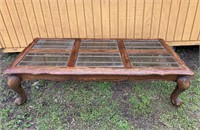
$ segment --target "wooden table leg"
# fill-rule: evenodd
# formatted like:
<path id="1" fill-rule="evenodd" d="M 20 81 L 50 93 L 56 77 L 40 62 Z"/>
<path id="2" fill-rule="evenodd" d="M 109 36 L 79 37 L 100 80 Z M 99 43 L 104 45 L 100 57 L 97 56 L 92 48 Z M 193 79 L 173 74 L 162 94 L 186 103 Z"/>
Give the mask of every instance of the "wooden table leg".
<path id="1" fill-rule="evenodd" d="M 183 77 L 178 78 L 176 82 L 177 82 L 177 85 L 174 91 L 172 92 L 171 97 L 171 103 L 176 106 L 178 107 L 182 105 L 182 102 L 178 97 L 182 92 L 188 89 L 190 85 L 190 81 L 188 77 L 187 76 L 183 76 Z"/>
<path id="2" fill-rule="evenodd" d="M 27 101 L 27 96 L 24 90 L 21 86 L 21 81 L 20 77 L 19 77 L 15 75 L 12 75 L 8 76 L 8 78 L 7 82 L 8 88 L 9 88 L 16 92 L 20 97 L 15 99 L 14 104 L 17 105 L 21 105 Z"/>

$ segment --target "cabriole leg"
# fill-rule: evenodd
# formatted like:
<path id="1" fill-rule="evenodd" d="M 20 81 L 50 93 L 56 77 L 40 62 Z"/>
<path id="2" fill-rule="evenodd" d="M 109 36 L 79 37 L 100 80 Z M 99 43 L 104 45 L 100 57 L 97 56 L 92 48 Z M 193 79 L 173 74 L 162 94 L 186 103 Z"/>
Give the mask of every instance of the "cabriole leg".
<path id="1" fill-rule="evenodd" d="M 176 82 L 177 82 L 177 85 L 174 91 L 172 92 L 171 97 L 171 103 L 176 106 L 178 107 L 181 106 L 182 102 L 178 97 L 182 92 L 188 89 L 190 85 L 190 81 L 188 77 L 185 76 L 183 77 L 178 78 Z"/>
<path id="2" fill-rule="evenodd" d="M 12 75 L 8 76 L 7 82 L 8 88 L 9 88 L 16 92 L 19 96 L 19 98 L 16 98 L 14 102 L 15 105 L 21 105 L 27 101 L 27 96 L 24 90 L 21 86 L 21 81 L 20 77 L 19 77 L 15 75 Z"/>

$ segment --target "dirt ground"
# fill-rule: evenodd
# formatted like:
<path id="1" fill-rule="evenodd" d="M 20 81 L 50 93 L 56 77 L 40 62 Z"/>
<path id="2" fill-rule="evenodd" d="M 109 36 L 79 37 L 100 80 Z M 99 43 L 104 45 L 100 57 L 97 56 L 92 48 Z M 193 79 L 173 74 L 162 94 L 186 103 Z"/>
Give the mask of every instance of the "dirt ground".
<path id="1" fill-rule="evenodd" d="M 181 58 L 188 66 L 189 67 L 194 70 L 197 70 L 199 68 L 200 62 L 199 60 L 200 56 L 199 48 L 200 48 L 199 46 L 179 46 L 181 47 L 176 47 L 175 51 L 176 51 Z"/>

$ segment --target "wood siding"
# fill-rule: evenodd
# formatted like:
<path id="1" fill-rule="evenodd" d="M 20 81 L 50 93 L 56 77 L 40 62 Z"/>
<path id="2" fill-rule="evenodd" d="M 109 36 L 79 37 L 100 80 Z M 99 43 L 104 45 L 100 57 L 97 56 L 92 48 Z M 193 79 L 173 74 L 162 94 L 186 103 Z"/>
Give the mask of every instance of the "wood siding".
<path id="1" fill-rule="evenodd" d="M 32 42 L 33 38 L 39 37 L 46 38 L 96 38 L 143 38 L 147 39 L 154 38 L 164 38 L 169 45 L 200 45 L 200 0 L 0 0 L 0 48 L 4 48 L 3 52 L 15 52 L 20 51 L 30 43 Z"/>

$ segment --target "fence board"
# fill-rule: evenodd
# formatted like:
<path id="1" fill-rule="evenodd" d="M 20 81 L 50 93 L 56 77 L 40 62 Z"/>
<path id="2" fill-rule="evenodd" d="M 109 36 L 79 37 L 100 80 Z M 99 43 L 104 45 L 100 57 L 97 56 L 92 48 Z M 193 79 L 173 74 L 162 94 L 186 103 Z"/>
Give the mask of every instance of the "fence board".
<path id="1" fill-rule="evenodd" d="M 94 25 L 93 19 L 93 15 L 92 4 L 92 0 L 85 0 L 87 1 L 83 0 L 85 14 L 86 24 L 87 33 L 87 37 L 90 38 L 94 37 L 94 26 L 93 23 Z"/>
<path id="2" fill-rule="evenodd" d="M 6 46 L 4 47 L 20 47 L 18 37 L 16 33 L 16 31 L 13 24 L 12 20 L 7 7 L 5 1 L 2 1 L 0 5 L 1 12 L 0 13 L 1 13 L 1 17 L 0 21 L 2 26 L 0 26 L 2 35 L 5 42 L 5 44 Z"/>
<path id="3" fill-rule="evenodd" d="M 63 27 L 62 24 L 61 20 L 60 9 L 58 3 L 58 1 L 56 0 L 50 0 L 50 3 L 49 1 L 51 10 L 53 22 L 56 34 L 55 32 L 56 35 L 56 38 L 60 38 L 64 37 Z"/>
<path id="4" fill-rule="evenodd" d="M 110 0 L 110 5 L 112 5 L 110 8 L 110 15 L 111 29 L 111 37 L 117 38 L 119 36 L 118 31 L 119 27 L 118 26 L 118 10 L 119 6 L 118 1 L 120 0 Z"/>
<path id="5" fill-rule="evenodd" d="M 159 30 L 158 37 L 161 38 L 165 38 L 166 36 L 167 29 L 169 18 L 170 9 L 171 9 L 172 0 L 164 0 L 163 3 L 161 15 L 160 19 Z"/>
<path id="6" fill-rule="evenodd" d="M 150 37 L 151 27 L 152 23 L 150 22 L 152 22 L 152 18 L 153 12 L 152 13 L 153 5 L 153 0 L 149 0 L 145 2 L 144 18 L 143 23 L 143 28 L 142 37 L 145 38 L 149 39 Z"/>
<path id="7" fill-rule="evenodd" d="M 93 0 L 93 7 L 94 21 L 94 37 L 97 38 L 101 38 L 102 36 L 102 32 L 103 34 L 102 29 L 102 24 L 101 19 L 102 21 L 101 12 L 101 5 L 100 7 L 101 1 L 99 0 Z M 86 27 L 86 24 L 85 25 Z"/>
<path id="8" fill-rule="evenodd" d="M 134 21 L 135 17 L 135 1 L 129 0 L 127 0 L 127 20 L 126 33 L 126 37 L 129 38 L 133 38 L 134 34 L 134 30 L 135 26 L 134 28 L 135 19 Z"/>
<path id="9" fill-rule="evenodd" d="M 181 3 L 180 9 L 178 17 L 177 25 L 175 29 L 174 41 L 176 38 L 177 41 L 181 41 L 183 31 L 186 19 L 189 6 L 188 7 L 189 3 L 189 0 L 182 0 Z"/>
<path id="10" fill-rule="evenodd" d="M 0 33 L 0 48 L 4 48 L 6 46 L 2 43 L 4 43 L 1 32 Z"/>
<path id="11" fill-rule="evenodd" d="M 119 28 L 119 37 L 122 38 L 126 38 L 126 34 L 127 30 L 126 32 L 127 24 L 127 0 L 123 0 L 125 1 L 119 1 L 119 5 L 120 5 L 118 10 L 118 14 L 119 14 L 118 18 L 119 26 L 118 24 Z"/>
<path id="12" fill-rule="evenodd" d="M 56 35 L 55 28 L 53 22 L 54 24 L 53 20 L 52 15 L 51 11 L 52 12 L 49 2 L 49 0 L 42 0 L 41 2 L 41 6 L 44 17 L 45 15 L 44 19 L 46 26 L 47 32 L 47 36 L 50 37 L 56 37 Z"/>
<path id="13" fill-rule="evenodd" d="M 30 23 L 31 33 L 32 31 L 33 38 L 40 37 L 41 37 L 38 25 L 35 14 L 32 2 L 29 0 L 22 0 L 23 3 L 22 3 L 25 9 L 29 23 Z M 31 42 L 30 40 L 29 43 Z"/>
<path id="14" fill-rule="evenodd" d="M 75 4 L 74 0 L 66 0 L 66 4 L 67 10 L 68 11 L 69 23 L 71 31 L 71 37 L 76 38 L 79 36 L 78 23 L 76 17 L 76 10 L 74 6 L 75 6 L 74 2 Z"/>
<path id="15" fill-rule="evenodd" d="M 152 21 L 151 30 L 150 34 L 151 38 L 157 38 L 158 36 L 159 31 L 159 27 L 161 16 L 161 12 L 163 4 L 162 6 L 162 0 L 154 0 L 154 1 L 153 5 L 154 3 L 153 10 Z"/>
<path id="16" fill-rule="evenodd" d="M 28 17 L 27 17 L 25 9 L 23 5 L 23 1 L 21 0 L 16 0 L 18 1 L 14 1 L 16 6 L 17 13 L 20 21 L 20 25 L 21 25 L 23 30 L 23 34 L 25 38 L 26 42 L 25 46 L 27 46 L 27 42 L 28 43 L 29 41 L 30 43 L 33 38 L 32 32 L 31 31 L 30 24 L 28 20 Z"/>
<path id="17" fill-rule="evenodd" d="M 185 41 L 189 40 L 191 31 L 192 29 L 192 27 L 195 17 L 196 10 L 198 6 L 197 7 L 198 3 L 198 0 L 190 0 L 189 8 L 187 14 L 187 18 L 184 26 L 184 30 L 182 34 L 182 38 L 181 40 Z"/>
<path id="18" fill-rule="evenodd" d="M 144 12 L 144 10 L 145 0 L 136 0 L 136 10 L 135 25 L 135 38 L 142 38 L 143 28 L 143 20 L 144 16 L 143 18 Z"/>
<path id="19" fill-rule="evenodd" d="M 199 39 L 198 36 L 199 38 L 200 28 L 200 2 L 198 2 L 198 6 L 195 19 L 193 25 L 192 30 L 190 36 L 191 34 L 190 39 L 191 40 L 198 40 Z"/>
<path id="20" fill-rule="evenodd" d="M 26 41 L 27 43 L 27 38 L 26 40 L 24 29 L 22 27 L 22 22 L 20 18 L 19 19 L 19 14 L 16 8 L 16 4 L 15 1 L 11 0 L 6 0 L 6 3 L 5 1 L 8 10 L 9 12 L 10 17 L 11 15 L 11 20 L 14 26 L 14 28 L 15 32 L 16 32 L 20 47 L 25 47 L 27 46 Z"/>
<path id="21" fill-rule="evenodd" d="M 101 11 L 102 17 L 102 26 L 103 38 L 109 38 L 110 36 L 110 1 L 108 0 L 101 0 L 101 4 L 102 10 L 101 8 L 102 13 Z"/>
<path id="22" fill-rule="evenodd" d="M 75 0 L 76 13 L 78 22 L 79 36 L 84 38 L 87 37 L 86 32 L 86 25 L 85 27 L 86 24 L 84 15 L 83 0 Z"/>
<path id="23" fill-rule="evenodd" d="M 44 15 L 42 11 L 42 7 L 40 3 L 40 0 L 31 0 L 33 8 L 35 15 L 35 16 L 37 23 L 39 31 L 40 37 L 46 38 L 47 36 L 47 29 L 46 24 L 44 20 Z"/>
<path id="24" fill-rule="evenodd" d="M 0 12 L 0 26 L 1 24 L 0 29 L 0 33 L 4 47 L 13 47 L 13 43 L 12 43 L 10 35 L 7 28 L 7 25 L 5 25 L 5 22 L 2 16 L 1 10 Z"/>

